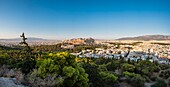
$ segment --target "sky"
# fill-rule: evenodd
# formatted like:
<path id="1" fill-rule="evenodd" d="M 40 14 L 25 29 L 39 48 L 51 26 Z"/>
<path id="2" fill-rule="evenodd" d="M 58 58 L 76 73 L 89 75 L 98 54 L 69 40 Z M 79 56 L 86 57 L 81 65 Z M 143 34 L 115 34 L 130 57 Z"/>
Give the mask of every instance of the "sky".
<path id="1" fill-rule="evenodd" d="M 129 37 L 145 35 L 153 35 L 157 34 L 166 35 L 170 35 L 170 0 L 0 0 L 0 38 L 18 38 L 21 33 L 25 31 L 26 37 L 36 37 L 50 39 L 62 39 L 81 38 L 79 37 L 85 38 L 90 37 L 98 39 L 114 39 L 122 37 Z"/>

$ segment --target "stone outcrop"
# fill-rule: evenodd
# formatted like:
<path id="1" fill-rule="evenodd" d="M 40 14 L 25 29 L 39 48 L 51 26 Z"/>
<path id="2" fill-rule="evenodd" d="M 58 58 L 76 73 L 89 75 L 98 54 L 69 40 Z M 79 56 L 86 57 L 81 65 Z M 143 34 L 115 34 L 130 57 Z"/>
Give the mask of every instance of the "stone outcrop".
<path id="1" fill-rule="evenodd" d="M 77 39 L 72 39 L 63 41 L 64 43 L 77 44 L 94 44 L 95 40 L 92 38 L 75 38 Z"/>
<path id="2" fill-rule="evenodd" d="M 0 67 L 0 87 L 24 87 L 26 86 L 22 86 L 21 83 L 28 84 L 28 82 L 26 82 L 24 78 L 24 74 L 19 70 L 15 69 L 11 69 L 8 67 L 10 66 L 4 65 Z"/>
<path id="3" fill-rule="evenodd" d="M 16 78 L 7 78 L 1 77 L 0 80 L 0 87 L 27 87 L 25 86 L 17 83 L 17 82 Z"/>

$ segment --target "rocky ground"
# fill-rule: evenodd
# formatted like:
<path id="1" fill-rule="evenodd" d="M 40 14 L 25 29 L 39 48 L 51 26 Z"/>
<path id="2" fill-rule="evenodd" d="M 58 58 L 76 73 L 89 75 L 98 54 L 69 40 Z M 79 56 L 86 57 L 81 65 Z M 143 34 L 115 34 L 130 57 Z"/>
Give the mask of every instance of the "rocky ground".
<path id="1" fill-rule="evenodd" d="M 28 87 L 26 86 L 25 86 L 19 83 L 16 79 L 17 78 L 7 78 L 1 77 L 0 80 L 0 87 Z"/>
<path id="2" fill-rule="evenodd" d="M 4 66 L 0 67 L 0 87 L 28 87 L 26 86 L 25 86 L 21 83 L 25 83 L 24 76 L 21 71 L 20 71 L 16 69 L 17 70 L 11 69 L 8 67 L 10 66 L 2 65 Z"/>

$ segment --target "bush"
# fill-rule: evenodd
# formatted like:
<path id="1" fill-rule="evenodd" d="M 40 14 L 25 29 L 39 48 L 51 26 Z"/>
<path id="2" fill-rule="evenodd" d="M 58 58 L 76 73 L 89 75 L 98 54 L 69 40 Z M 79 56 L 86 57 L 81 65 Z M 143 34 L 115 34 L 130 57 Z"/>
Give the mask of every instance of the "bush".
<path id="1" fill-rule="evenodd" d="M 98 69 L 101 71 L 107 71 L 106 65 L 104 63 L 103 65 L 99 65 Z"/>
<path id="2" fill-rule="evenodd" d="M 170 70 L 166 70 L 164 73 L 164 78 L 166 79 L 170 77 Z"/>
<path id="3" fill-rule="evenodd" d="M 135 68 L 135 66 L 131 64 L 125 63 L 121 66 L 121 69 L 124 71 L 133 72 Z"/>
<path id="4" fill-rule="evenodd" d="M 158 79 L 156 78 L 158 77 L 154 76 L 150 78 L 152 81 L 156 81 Z"/>
<path id="5" fill-rule="evenodd" d="M 165 79 L 169 78 L 170 76 L 170 69 L 162 71 L 161 72 L 159 76 L 164 78 Z"/>
<path id="6" fill-rule="evenodd" d="M 160 65 L 159 65 L 162 70 L 165 70 L 170 68 L 170 65 L 162 64 Z"/>
<path id="7" fill-rule="evenodd" d="M 154 72 L 159 72 L 160 71 L 160 67 L 159 66 L 155 66 Z"/>
<path id="8" fill-rule="evenodd" d="M 94 62 L 96 63 L 94 64 L 100 65 L 104 64 L 106 60 L 105 58 L 97 58 Z"/>
<path id="9" fill-rule="evenodd" d="M 46 78 L 49 74 L 53 76 L 57 76 L 59 73 L 59 68 L 60 66 L 55 64 L 54 60 L 53 60 L 49 58 L 48 59 L 44 59 L 41 63 L 41 64 L 38 69 L 38 75 L 42 78 Z"/>
<path id="10" fill-rule="evenodd" d="M 75 61 L 75 56 L 72 55 L 66 52 L 59 52 L 61 53 L 51 54 L 50 54 L 48 58 L 45 59 L 38 62 L 37 61 L 37 65 L 38 69 L 36 70 L 35 68 L 34 72 L 31 73 L 29 77 L 32 77 L 29 79 L 33 84 L 35 83 L 39 83 L 39 85 L 44 87 L 44 86 L 48 87 L 52 85 L 50 84 L 54 84 L 51 86 L 62 87 L 60 86 L 67 87 L 88 87 L 88 74 L 86 74 L 84 69 L 78 65 Z M 50 81 L 50 83 L 46 82 L 43 81 L 45 80 Z M 41 84 L 41 81 L 45 83 L 43 84 Z M 38 86 L 37 84 L 36 86 Z"/>
<path id="11" fill-rule="evenodd" d="M 111 73 L 107 72 L 101 72 L 99 73 L 101 80 L 102 80 L 104 84 L 113 84 L 117 81 L 118 77 Z"/>
<path id="12" fill-rule="evenodd" d="M 161 77 L 165 76 L 164 75 L 164 71 L 160 71 L 162 72 L 158 75 Z"/>
<path id="13" fill-rule="evenodd" d="M 167 87 L 167 85 L 164 80 L 160 79 L 157 79 L 156 83 L 150 86 L 153 87 Z"/>
<path id="14" fill-rule="evenodd" d="M 140 76 L 140 74 L 131 73 L 126 71 L 122 73 L 124 74 L 123 75 L 128 79 L 132 78 L 136 76 Z"/>
<path id="15" fill-rule="evenodd" d="M 153 63 L 149 61 L 145 60 L 146 61 L 140 61 L 136 66 L 136 72 L 140 72 L 140 74 L 149 76 L 150 77 L 154 71 L 156 71 L 160 68 Z"/>
<path id="16" fill-rule="evenodd" d="M 114 71 L 118 68 L 116 67 L 119 67 L 119 62 L 117 61 L 115 62 L 110 62 L 106 64 L 106 67 L 108 71 Z"/>
<path id="17" fill-rule="evenodd" d="M 18 68 L 21 68 L 21 71 L 26 74 L 27 74 L 35 68 L 36 62 L 35 60 L 29 59 L 31 60 L 26 60 L 22 61 L 21 65 L 19 65 L 20 67 Z"/>
<path id="18" fill-rule="evenodd" d="M 136 76 L 130 79 L 130 84 L 135 87 L 144 87 L 144 85 L 145 79 L 140 76 Z"/>
<path id="19" fill-rule="evenodd" d="M 150 78 L 148 76 L 144 75 L 142 77 L 144 78 L 146 82 L 150 82 Z"/>
<path id="20" fill-rule="evenodd" d="M 139 74 L 132 73 L 125 71 L 127 72 L 123 72 L 123 73 L 128 80 L 128 81 L 132 86 L 137 87 L 143 87 L 144 85 L 145 79 Z"/>

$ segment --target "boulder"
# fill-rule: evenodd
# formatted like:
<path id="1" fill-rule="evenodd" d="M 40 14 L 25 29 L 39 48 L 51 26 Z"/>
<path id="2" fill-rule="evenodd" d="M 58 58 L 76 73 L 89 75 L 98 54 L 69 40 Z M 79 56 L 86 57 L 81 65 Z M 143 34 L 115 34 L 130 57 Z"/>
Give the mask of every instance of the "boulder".
<path id="1" fill-rule="evenodd" d="M 18 85 L 14 82 L 16 82 L 16 78 L 7 78 L 1 77 L 0 80 L 0 87 L 27 87 L 23 85 L 22 84 Z"/>

